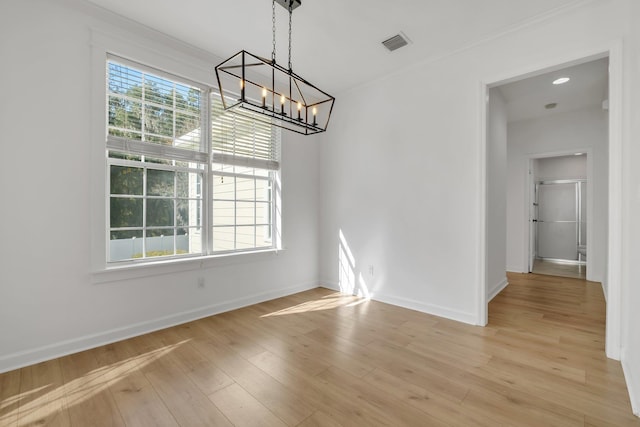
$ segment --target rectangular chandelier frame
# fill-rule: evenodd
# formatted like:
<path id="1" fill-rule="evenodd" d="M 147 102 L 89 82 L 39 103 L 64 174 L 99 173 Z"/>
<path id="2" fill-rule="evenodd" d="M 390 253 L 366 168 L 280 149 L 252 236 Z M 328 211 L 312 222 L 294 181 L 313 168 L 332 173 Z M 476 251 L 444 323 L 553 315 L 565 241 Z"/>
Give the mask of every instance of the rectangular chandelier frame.
<path id="1" fill-rule="evenodd" d="M 326 131 L 333 108 L 335 98 L 310 83 L 290 70 L 279 65 L 273 60 L 265 59 L 242 50 L 217 66 L 215 69 L 223 105 L 225 110 L 235 109 L 236 113 L 252 112 L 251 116 L 262 119 L 274 125 L 300 134 L 309 135 Z"/>

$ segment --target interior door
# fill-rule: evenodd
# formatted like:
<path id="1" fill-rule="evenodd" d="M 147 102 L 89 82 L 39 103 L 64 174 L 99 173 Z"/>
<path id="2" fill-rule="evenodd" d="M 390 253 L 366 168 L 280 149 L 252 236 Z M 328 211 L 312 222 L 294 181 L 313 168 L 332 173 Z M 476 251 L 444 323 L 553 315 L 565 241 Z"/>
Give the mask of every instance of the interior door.
<path id="1" fill-rule="evenodd" d="M 533 201 L 529 208 L 529 257 L 528 272 L 532 272 L 534 267 L 534 263 L 537 256 L 536 252 L 537 248 L 537 243 L 536 245 L 537 237 L 537 206 L 536 193 L 537 187 L 533 181 L 533 177 L 530 169 L 529 176 L 530 181 L 529 190 L 529 200 Z"/>
<path id="2" fill-rule="evenodd" d="M 538 258 L 578 261 L 579 223 L 579 183 L 575 182 L 565 183 L 552 183 L 538 183 L 536 187 L 537 211 L 537 218 L 536 227 L 537 231 L 536 246 L 536 253 Z"/>

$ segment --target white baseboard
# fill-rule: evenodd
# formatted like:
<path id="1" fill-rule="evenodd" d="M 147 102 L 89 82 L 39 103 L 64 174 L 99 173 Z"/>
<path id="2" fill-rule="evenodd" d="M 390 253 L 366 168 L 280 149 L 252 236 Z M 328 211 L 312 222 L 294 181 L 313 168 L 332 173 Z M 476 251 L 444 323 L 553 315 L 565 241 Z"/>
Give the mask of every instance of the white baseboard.
<path id="1" fill-rule="evenodd" d="M 114 329 L 24 351 L 6 355 L 0 357 L 0 373 L 6 372 L 45 361 L 130 338 L 195 320 L 285 296 L 319 287 L 317 282 L 310 282 L 304 284 L 257 294 L 224 302 L 178 313 L 120 328 Z"/>
<path id="2" fill-rule="evenodd" d="M 410 299 L 399 297 L 376 294 L 372 296 L 373 300 L 398 306 L 422 312 L 428 314 L 453 320 L 473 325 L 476 325 L 476 316 L 472 313 L 463 312 L 431 304 L 427 304 Z"/>
<path id="3" fill-rule="evenodd" d="M 508 280 L 505 276 L 500 282 L 495 284 L 488 289 L 487 301 L 490 301 L 504 289 L 509 285 Z"/>
<path id="4" fill-rule="evenodd" d="M 621 361 L 622 366 L 629 395 L 631 405 L 634 416 L 640 417 L 640 381 L 640 377 L 634 374 L 633 370 L 630 364 L 627 362 L 628 358 L 623 354 Z"/>
<path id="5" fill-rule="evenodd" d="M 399 297 L 377 294 L 372 296 L 373 300 L 398 306 L 422 312 L 428 314 L 453 320 L 473 325 L 476 325 L 476 316 L 473 314 L 450 309 L 445 307 L 429 304 L 427 304 L 410 299 Z"/>
<path id="6" fill-rule="evenodd" d="M 436 305 L 426 304 L 410 299 L 399 297 L 378 294 L 370 295 L 372 300 L 397 306 L 452 320 L 474 325 L 476 324 L 476 317 L 472 314 L 458 311 Z M 325 280 L 321 282 L 320 286 L 340 292 L 339 284 L 335 282 Z"/>
<path id="7" fill-rule="evenodd" d="M 528 273 L 527 269 L 520 266 L 507 266 L 506 269 L 507 272 L 516 273 Z"/>
<path id="8" fill-rule="evenodd" d="M 320 281 L 321 285 L 319 286 L 329 289 L 334 290 L 340 292 L 340 288 L 338 283 L 332 281 L 326 280 L 322 280 Z"/>

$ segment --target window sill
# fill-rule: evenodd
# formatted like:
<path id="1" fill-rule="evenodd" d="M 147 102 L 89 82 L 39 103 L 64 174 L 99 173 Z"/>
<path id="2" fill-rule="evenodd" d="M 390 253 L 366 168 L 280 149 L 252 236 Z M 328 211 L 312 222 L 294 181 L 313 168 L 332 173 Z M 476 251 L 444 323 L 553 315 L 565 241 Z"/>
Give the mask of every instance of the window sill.
<path id="1" fill-rule="evenodd" d="M 271 249 L 260 250 L 249 252 L 241 252 L 202 256 L 197 257 L 177 258 L 158 261 L 115 264 L 106 266 L 103 270 L 94 271 L 92 274 L 92 284 L 100 284 L 154 276 L 161 275 L 212 268 L 231 265 L 242 264 L 264 260 L 277 255 L 282 249 L 269 248 Z"/>

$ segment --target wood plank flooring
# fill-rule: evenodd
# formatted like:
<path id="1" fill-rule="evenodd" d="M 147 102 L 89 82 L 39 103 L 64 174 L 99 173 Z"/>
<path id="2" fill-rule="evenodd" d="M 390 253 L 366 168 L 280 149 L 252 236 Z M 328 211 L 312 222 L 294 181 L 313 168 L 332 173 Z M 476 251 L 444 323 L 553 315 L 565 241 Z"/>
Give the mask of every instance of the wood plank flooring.
<path id="1" fill-rule="evenodd" d="M 17 370 L 0 375 L 0 425 L 119 426 L 617 426 L 640 426 L 640 420 L 632 415 L 620 363 L 607 359 L 604 353 L 605 304 L 599 283 L 531 274 L 509 274 L 510 285 L 490 303 L 490 324 L 483 329 L 380 303 L 337 294 L 321 288 L 241 309 Z"/>

